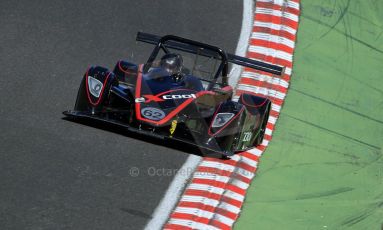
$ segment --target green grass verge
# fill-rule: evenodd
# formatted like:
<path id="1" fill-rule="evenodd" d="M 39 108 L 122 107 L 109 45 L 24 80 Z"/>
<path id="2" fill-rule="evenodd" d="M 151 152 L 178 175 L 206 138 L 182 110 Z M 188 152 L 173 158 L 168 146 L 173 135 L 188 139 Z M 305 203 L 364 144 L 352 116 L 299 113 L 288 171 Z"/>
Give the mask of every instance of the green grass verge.
<path id="1" fill-rule="evenodd" d="M 383 1 L 373 0 L 302 0 L 300 21 L 292 80 L 287 98 L 276 126 L 272 142 L 262 157 L 256 176 L 249 189 L 242 212 L 233 229 L 380 229 L 383 222 L 383 38 Z"/>

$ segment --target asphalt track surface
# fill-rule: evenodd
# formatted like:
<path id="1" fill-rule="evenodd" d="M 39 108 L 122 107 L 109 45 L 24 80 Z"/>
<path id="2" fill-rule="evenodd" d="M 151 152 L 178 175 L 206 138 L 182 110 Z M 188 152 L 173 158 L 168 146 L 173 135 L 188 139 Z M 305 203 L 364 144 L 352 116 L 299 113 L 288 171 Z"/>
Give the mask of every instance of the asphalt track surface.
<path id="1" fill-rule="evenodd" d="M 149 144 L 150 139 L 132 137 L 132 135 L 87 126 L 63 120 L 62 111 L 73 107 L 81 77 L 87 66 L 97 64 L 112 68 L 117 60 L 125 58 L 135 62 L 143 62 L 148 56 L 152 46 L 137 44 L 134 40 L 137 31 L 151 32 L 159 35 L 174 34 L 221 46 L 229 52 L 234 52 L 240 32 L 242 16 L 242 1 L 141 1 L 2 1 L 0 3 L 0 118 L 0 229 L 139 229 L 145 226 L 155 208 L 163 196 L 174 174 L 151 176 L 147 169 L 177 169 L 181 167 L 189 153 L 157 144 Z M 138 167 L 139 176 L 130 176 L 132 167 Z"/>

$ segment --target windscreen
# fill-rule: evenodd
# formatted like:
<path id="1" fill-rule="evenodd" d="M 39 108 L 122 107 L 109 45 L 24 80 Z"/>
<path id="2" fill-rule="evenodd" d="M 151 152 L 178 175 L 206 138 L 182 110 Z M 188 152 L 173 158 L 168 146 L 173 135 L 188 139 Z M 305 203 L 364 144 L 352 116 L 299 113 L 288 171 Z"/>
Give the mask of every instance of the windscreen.
<path id="1" fill-rule="evenodd" d="M 204 50 L 200 49 L 201 53 L 197 52 L 197 54 L 186 52 L 179 50 L 167 47 L 165 42 L 166 52 L 164 49 L 160 49 L 155 58 L 153 62 L 146 64 L 146 68 L 144 68 L 144 74 L 157 72 L 154 77 L 172 76 L 176 80 L 178 76 L 181 80 L 182 77 L 193 77 L 198 78 L 206 91 L 211 84 L 214 87 L 221 87 L 222 79 L 220 73 L 218 78 L 215 79 L 218 71 L 221 64 L 221 60 L 216 58 L 210 57 L 203 55 L 202 51 Z"/>

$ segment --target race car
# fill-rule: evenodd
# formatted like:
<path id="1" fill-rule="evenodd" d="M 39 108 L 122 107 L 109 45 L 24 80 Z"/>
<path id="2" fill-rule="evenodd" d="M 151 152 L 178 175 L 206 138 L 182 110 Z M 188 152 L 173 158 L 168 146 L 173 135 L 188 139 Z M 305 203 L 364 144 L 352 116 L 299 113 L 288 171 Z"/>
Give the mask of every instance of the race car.
<path id="1" fill-rule="evenodd" d="M 153 50 L 145 64 L 135 64 L 125 60 L 118 61 L 113 71 L 100 66 L 96 66 L 88 68 L 82 79 L 74 109 L 63 112 L 68 118 L 92 119 L 123 127 L 132 132 L 168 140 L 172 139 L 198 147 L 203 154 L 217 153 L 223 158 L 227 158 L 238 152 L 250 149 L 262 143 L 271 107 L 271 102 L 268 98 L 249 93 L 240 95 L 238 100 L 233 100 L 233 88 L 228 85 L 228 72 L 230 65 L 239 65 L 278 75 L 283 73 L 283 67 L 261 62 L 227 53 L 218 47 L 172 35 L 160 36 L 139 32 L 136 40 L 155 45 Z"/>

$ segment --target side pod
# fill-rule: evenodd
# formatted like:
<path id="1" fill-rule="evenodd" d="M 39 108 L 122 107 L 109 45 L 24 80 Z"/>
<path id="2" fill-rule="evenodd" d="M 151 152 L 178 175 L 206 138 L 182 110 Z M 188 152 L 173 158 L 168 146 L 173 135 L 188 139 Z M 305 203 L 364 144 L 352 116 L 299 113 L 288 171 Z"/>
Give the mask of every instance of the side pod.
<path id="1" fill-rule="evenodd" d="M 256 117 L 256 124 L 255 126 L 256 134 L 253 138 L 253 146 L 257 146 L 261 144 L 263 140 L 265 134 L 267 123 L 268 121 L 272 103 L 271 102 L 268 98 L 261 97 L 249 94 L 242 94 L 240 97 L 238 102 L 244 105 L 249 113 Z"/>
<path id="2" fill-rule="evenodd" d="M 214 137 L 215 142 L 219 149 L 221 149 L 228 156 L 233 154 L 238 148 L 239 142 L 239 138 L 241 134 L 241 128 L 243 123 L 246 116 L 245 106 L 235 102 L 231 101 L 227 101 L 221 103 L 216 110 L 209 127 L 208 134 L 210 137 Z"/>
<path id="3" fill-rule="evenodd" d="M 129 62 L 122 60 L 117 62 L 113 71 L 119 81 L 123 81 L 124 82 L 133 84 L 135 83 L 138 71 L 138 66 Z"/>
<path id="4" fill-rule="evenodd" d="M 96 112 L 101 111 L 103 106 L 108 98 L 109 93 L 111 86 L 119 84 L 114 74 L 107 69 L 99 66 L 94 67 L 90 67 L 86 72 L 83 77 L 78 93 L 74 109 L 77 111 L 89 111 L 93 113 Z"/>
<path id="5" fill-rule="evenodd" d="M 268 98 L 256 96 L 257 95 L 247 94 L 245 93 L 241 95 L 238 101 L 240 103 L 247 107 L 246 108 L 252 115 L 256 115 L 261 114 L 259 115 L 264 116 L 265 112 L 270 110 L 271 102 Z"/>

